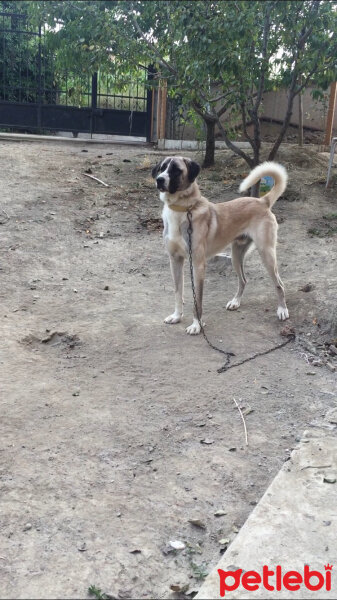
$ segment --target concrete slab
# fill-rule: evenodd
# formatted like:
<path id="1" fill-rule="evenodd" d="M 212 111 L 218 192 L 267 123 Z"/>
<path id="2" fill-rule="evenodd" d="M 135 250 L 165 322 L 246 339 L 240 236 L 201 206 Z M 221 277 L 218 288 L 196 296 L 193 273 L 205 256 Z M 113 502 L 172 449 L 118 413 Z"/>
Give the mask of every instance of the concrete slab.
<path id="1" fill-rule="evenodd" d="M 19 141 L 38 141 L 48 142 L 48 141 L 65 143 L 69 142 L 77 144 L 110 144 L 114 143 L 132 145 L 140 145 L 144 146 L 147 143 L 145 138 L 138 138 L 133 136 L 101 135 L 93 135 L 93 137 L 88 137 L 89 134 L 81 134 L 76 138 L 71 135 L 71 134 L 63 132 L 59 132 L 60 135 L 43 135 L 19 133 L 10 133 L 2 132 L 0 135 L 0 140 Z"/>
<path id="2" fill-rule="evenodd" d="M 234 591 L 225 591 L 225 597 L 234 599 L 269 598 L 321 598 L 337 599 L 337 557 L 337 438 L 336 425 L 329 422 L 329 416 L 323 425 L 315 430 L 306 431 L 301 441 L 272 483 L 224 555 L 205 581 L 196 597 L 196 600 L 220 598 L 220 578 L 218 570 L 229 571 L 243 570 L 242 575 L 247 571 L 253 570 L 262 575 L 265 564 L 274 572 L 277 565 L 281 566 L 283 576 L 288 571 L 297 571 L 303 576 L 305 564 L 322 573 L 326 582 L 325 564 L 334 565 L 331 574 L 331 590 L 327 592 L 325 583 L 320 591 L 309 591 L 302 582 L 299 591 L 289 591 L 282 583 L 281 590 L 267 591 L 262 582 L 256 591 L 246 591 L 241 582 Z M 275 575 L 269 577 L 269 584 L 275 587 Z M 234 578 L 228 576 L 227 581 L 228 585 L 234 585 Z M 318 579 L 314 575 L 310 581 L 313 585 L 318 583 Z"/>
<path id="3" fill-rule="evenodd" d="M 158 149 L 161 150 L 205 150 L 206 146 L 206 142 L 204 141 L 188 140 L 160 139 L 157 141 Z M 244 149 L 251 149 L 251 145 L 247 142 L 232 142 L 238 147 Z M 228 149 L 227 144 L 223 141 L 216 141 L 214 146 L 218 149 Z"/>
<path id="4" fill-rule="evenodd" d="M 158 139 L 157 144 L 158 150 L 163 150 L 168 151 L 177 150 L 184 151 L 188 150 L 195 151 L 203 151 L 206 147 L 206 142 L 204 141 L 175 139 Z M 251 146 L 249 142 L 241 141 L 233 141 L 233 142 L 238 148 L 246 150 L 251 150 Z M 311 150 L 319 152 L 326 148 L 322 145 L 310 144 L 305 144 L 305 150 Z M 230 150 L 225 142 L 221 140 L 215 140 L 215 148 L 219 150 Z M 271 148 L 273 144 L 269 142 L 263 142 L 263 148 Z M 283 148 L 288 146 L 293 147 L 297 145 L 295 144 L 283 143 Z"/>

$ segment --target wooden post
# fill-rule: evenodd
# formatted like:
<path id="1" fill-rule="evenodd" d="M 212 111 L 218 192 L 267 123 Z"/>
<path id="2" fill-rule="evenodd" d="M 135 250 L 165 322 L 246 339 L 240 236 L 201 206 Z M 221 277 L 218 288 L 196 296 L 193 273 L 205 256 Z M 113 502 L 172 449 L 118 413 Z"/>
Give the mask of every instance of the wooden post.
<path id="1" fill-rule="evenodd" d="M 328 110 L 325 137 L 324 143 L 326 146 L 330 145 L 332 136 L 333 125 L 335 109 L 336 100 L 337 86 L 337 82 L 333 82 L 331 85 L 330 91 L 329 106 Z"/>
<path id="2" fill-rule="evenodd" d="M 157 91 L 157 121 L 156 125 L 157 135 L 157 139 L 158 141 L 161 137 L 161 86 L 159 81 Z"/>
<path id="3" fill-rule="evenodd" d="M 163 139 L 165 138 L 166 122 L 167 99 L 167 80 L 164 80 L 163 83 L 162 87 L 161 106 L 161 138 Z"/>
<path id="4" fill-rule="evenodd" d="M 304 139 L 303 132 L 303 97 L 302 92 L 300 92 L 298 97 L 299 107 L 299 115 L 298 136 L 298 140 L 299 146 L 303 146 Z"/>
<path id="5" fill-rule="evenodd" d="M 167 96 L 167 81 L 166 80 L 159 82 L 158 91 L 157 114 L 157 139 L 164 139 L 165 137 L 166 114 Z"/>
<path id="6" fill-rule="evenodd" d="M 152 94 L 151 111 L 151 120 L 150 137 L 150 141 L 154 140 L 153 139 L 154 131 L 153 132 L 154 118 L 154 107 L 155 95 L 155 91 L 156 90 L 152 89 L 151 94 Z"/>

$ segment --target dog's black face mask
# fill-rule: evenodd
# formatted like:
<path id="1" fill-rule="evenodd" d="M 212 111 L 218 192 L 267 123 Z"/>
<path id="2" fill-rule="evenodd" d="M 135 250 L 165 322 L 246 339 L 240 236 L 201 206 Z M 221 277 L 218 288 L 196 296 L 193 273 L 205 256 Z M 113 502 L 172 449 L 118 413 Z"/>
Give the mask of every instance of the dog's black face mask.
<path id="1" fill-rule="evenodd" d="M 179 166 L 176 161 L 172 160 L 169 166 L 168 171 L 169 179 L 168 192 L 171 194 L 175 194 L 181 187 L 183 176 L 183 172 L 181 168 Z"/>
<path id="2" fill-rule="evenodd" d="M 186 163 L 187 169 L 188 179 L 190 183 L 193 183 L 197 176 L 199 175 L 200 171 L 200 166 L 197 162 L 184 159 L 185 163 Z"/>
<path id="3" fill-rule="evenodd" d="M 162 163 L 158 163 L 153 167 L 152 172 L 152 178 L 156 178 L 160 170 L 161 166 Z"/>
<path id="4" fill-rule="evenodd" d="M 194 181 L 200 172 L 200 166 L 195 162 L 188 159 L 174 158 L 169 157 L 154 167 L 152 171 L 152 177 L 156 179 L 157 190 L 164 192 L 166 191 L 170 194 L 174 194 L 178 191 L 187 189 Z"/>

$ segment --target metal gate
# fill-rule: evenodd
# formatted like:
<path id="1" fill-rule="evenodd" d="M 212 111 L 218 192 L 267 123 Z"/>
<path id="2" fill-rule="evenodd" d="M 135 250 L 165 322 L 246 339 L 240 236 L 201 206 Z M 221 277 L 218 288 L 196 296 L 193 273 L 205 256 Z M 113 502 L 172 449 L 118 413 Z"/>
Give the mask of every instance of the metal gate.
<path id="1" fill-rule="evenodd" d="M 153 68 L 137 67 L 137 77 L 126 82 L 122 93 L 117 93 L 114 78 L 111 73 L 99 72 L 91 76 L 82 72 L 76 71 L 76 67 L 62 73 L 55 73 L 53 56 L 47 49 L 44 43 L 44 32 L 41 26 L 33 28 L 26 15 L 22 13 L 0 12 L 0 127 L 32 131 L 71 131 L 75 136 L 80 132 L 144 137 L 150 142 L 152 92 L 147 83 L 153 76 Z"/>

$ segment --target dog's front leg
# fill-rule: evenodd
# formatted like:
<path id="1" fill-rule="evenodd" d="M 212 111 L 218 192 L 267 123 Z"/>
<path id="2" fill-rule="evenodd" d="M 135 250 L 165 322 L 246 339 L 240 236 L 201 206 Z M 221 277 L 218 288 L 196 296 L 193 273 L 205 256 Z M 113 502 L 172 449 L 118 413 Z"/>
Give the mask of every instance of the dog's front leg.
<path id="1" fill-rule="evenodd" d="M 168 324 L 172 324 L 179 323 L 183 315 L 183 291 L 184 279 L 183 274 L 184 258 L 181 256 L 174 256 L 170 255 L 170 261 L 171 271 L 175 289 L 175 309 L 174 313 L 169 316 L 163 321 Z"/>
<path id="2" fill-rule="evenodd" d="M 198 257 L 194 258 L 193 263 L 193 276 L 194 280 L 195 294 L 197 306 L 197 311 L 194 303 L 194 318 L 192 324 L 186 328 L 186 332 L 191 335 L 196 335 L 200 333 L 201 329 L 200 324 L 200 320 L 202 323 L 202 310 L 203 290 L 205 275 L 206 260 L 204 254 L 202 257 Z"/>

